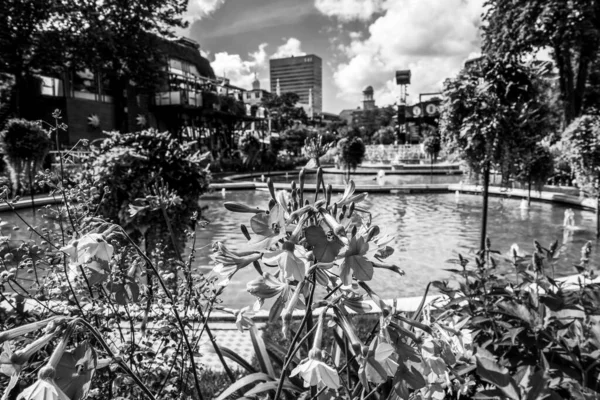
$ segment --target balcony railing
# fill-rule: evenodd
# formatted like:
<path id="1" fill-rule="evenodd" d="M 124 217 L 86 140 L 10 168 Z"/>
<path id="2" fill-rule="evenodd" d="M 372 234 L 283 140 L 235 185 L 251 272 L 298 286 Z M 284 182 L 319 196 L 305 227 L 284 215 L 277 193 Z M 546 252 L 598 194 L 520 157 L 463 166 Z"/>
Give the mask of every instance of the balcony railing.
<path id="1" fill-rule="evenodd" d="M 161 92 L 155 94 L 155 105 L 159 106 L 182 105 L 190 106 L 195 107 L 202 107 L 203 103 L 202 98 L 202 92 L 186 90 L 180 90 L 176 91 Z"/>

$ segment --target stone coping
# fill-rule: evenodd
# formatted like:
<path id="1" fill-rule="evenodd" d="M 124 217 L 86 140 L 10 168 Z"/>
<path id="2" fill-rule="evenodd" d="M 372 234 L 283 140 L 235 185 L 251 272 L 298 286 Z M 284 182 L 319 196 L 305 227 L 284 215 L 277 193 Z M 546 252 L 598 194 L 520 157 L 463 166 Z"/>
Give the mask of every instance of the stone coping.
<path id="1" fill-rule="evenodd" d="M 394 165 L 392 170 L 383 166 L 379 167 L 360 167 L 372 170 L 360 170 L 355 171 L 350 175 L 377 175 L 376 169 L 381 169 L 385 170 L 386 175 L 463 175 L 459 164 L 435 164 L 431 166 L 426 164 L 418 165 Z M 294 170 L 282 171 L 273 171 L 269 173 L 263 172 L 236 174 L 221 178 L 226 181 L 241 181 L 249 179 L 259 179 L 261 175 L 270 176 L 283 176 L 287 174 L 297 178 L 300 168 Z M 324 174 L 337 175 L 346 175 L 346 171 L 335 168 L 331 168 L 323 167 Z M 305 168 L 305 173 L 310 174 L 316 174 L 317 169 L 309 169 Z"/>

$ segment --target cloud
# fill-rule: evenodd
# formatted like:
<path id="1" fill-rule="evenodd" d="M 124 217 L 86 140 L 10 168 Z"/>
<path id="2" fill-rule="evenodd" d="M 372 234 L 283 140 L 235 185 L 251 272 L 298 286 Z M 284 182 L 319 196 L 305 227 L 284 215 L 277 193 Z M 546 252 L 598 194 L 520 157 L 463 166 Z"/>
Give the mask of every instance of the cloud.
<path id="1" fill-rule="evenodd" d="M 201 19 L 213 13 L 221 7 L 225 2 L 225 0 L 189 0 L 188 5 L 187 11 L 184 18 L 190 22 L 193 22 Z"/>
<path id="2" fill-rule="evenodd" d="M 382 11 L 384 2 L 383 0 L 315 0 L 315 7 L 323 14 L 330 17 L 334 17 L 346 22 L 357 20 L 368 21 L 376 14 Z"/>
<path id="3" fill-rule="evenodd" d="M 349 45 L 339 47 L 345 60 L 338 64 L 334 71 L 334 81 L 338 89 L 338 97 L 342 98 L 355 97 L 358 104 L 363 88 L 371 84 L 375 90 L 375 97 L 379 105 L 383 105 L 396 102 L 399 91 L 394 80 L 395 71 L 401 69 L 410 69 L 412 73 L 411 85 L 407 88 L 410 95 L 409 102 L 417 102 L 419 93 L 432 92 L 440 90 L 445 79 L 454 75 L 460 68 L 469 55 L 480 51 L 480 41 L 479 28 L 483 0 L 389 0 L 382 4 L 383 14 L 369 26 L 368 34 L 363 38 L 352 33 Z"/>
<path id="4" fill-rule="evenodd" d="M 210 62 L 216 75 L 221 76 L 225 76 L 230 79 L 231 84 L 244 88 L 250 89 L 255 78 L 255 72 L 261 83 L 261 88 L 269 90 L 269 59 L 274 58 L 287 57 L 293 55 L 299 56 L 305 54 L 301 48 L 301 41 L 295 38 L 289 38 L 285 43 L 277 47 L 275 52 L 271 55 L 267 52 L 268 43 L 264 43 L 260 44 L 256 51 L 248 53 L 246 58 L 238 54 L 230 54 L 227 52 L 219 52 L 214 55 L 214 61 Z"/>
<path id="5" fill-rule="evenodd" d="M 295 38 L 289 38 L 286 43 L 278 47 L 276 53 L 270 58 L 284 58 L 294 56 L 301 56 L 307 54 L 301 50 L 301 41 Z"/>
<path id="6" fill-rule="evenodd" d="M 266 51 L 267 43 L 262 43 L 255 52 L 249 53 L 247 60 L 243 60 L 239 54 L 230 54 L 226 52 L 220 52 L 215 54 L 215 59 L 210 63 L 217 76 L 227 76 L 232 84 L 240 87 L 250 89 L 255 78 L 255 73 L 261 77 L 262 75 L 261 86 L 267 88 L 264 78 L 265 78 L 264 71 L 266 67 L 268 58 Z"/>

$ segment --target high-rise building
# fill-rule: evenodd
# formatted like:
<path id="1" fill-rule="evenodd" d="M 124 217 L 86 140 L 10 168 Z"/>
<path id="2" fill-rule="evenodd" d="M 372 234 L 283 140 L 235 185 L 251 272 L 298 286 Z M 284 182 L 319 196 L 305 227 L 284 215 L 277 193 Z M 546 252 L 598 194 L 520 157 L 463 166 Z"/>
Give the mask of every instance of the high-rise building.
<path id="1" fill-rule="evenodd" d="M 292 92 L 296 93 L 300 98 L 299 102 L 304 106 L 309 117 L 321 114 L 322 110 L 322 59 L 315 55 L 306 55 L 300 56 L 270 60 L 270 77 L 271 93 L 278 93 L 278 86 L 281 93 Z"/>

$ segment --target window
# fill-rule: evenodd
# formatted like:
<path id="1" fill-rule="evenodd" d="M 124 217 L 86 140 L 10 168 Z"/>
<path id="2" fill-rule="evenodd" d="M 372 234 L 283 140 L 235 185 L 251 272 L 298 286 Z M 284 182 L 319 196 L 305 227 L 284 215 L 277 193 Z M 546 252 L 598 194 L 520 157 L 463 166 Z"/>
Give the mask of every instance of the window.
<path id="1" fill-rule="evenodd" d="M 260 92 L 256 91 L 258 92 L 255 92 L 255 98 L 258 99 L 260 98 Z"/>
<path id="2" fill-rule="evenodd" d="M 77 71 L 73 74 L 72 89 L 72 97 L 90 100 L 111 103 L 113 102 L 114 91 L 112 87 L 110 79 L 105 75 L 100 75 L 86 68 L 85 70 Z"/>
<path id="3" fill-rule="evenodd" d="M 42 82 L 41 94 L 47 96 L 60 96 L 60 97 L 64 96 L 64 87 L 62 79 L 54 78 L 53 77 L 41 76 Z"/>

